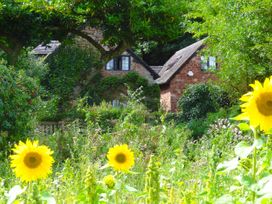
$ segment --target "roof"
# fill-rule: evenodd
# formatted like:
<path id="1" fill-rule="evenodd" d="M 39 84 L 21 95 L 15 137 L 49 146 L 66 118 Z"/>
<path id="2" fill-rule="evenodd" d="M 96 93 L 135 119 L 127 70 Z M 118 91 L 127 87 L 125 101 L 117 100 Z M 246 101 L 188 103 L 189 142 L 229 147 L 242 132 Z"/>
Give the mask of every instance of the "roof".
<path id="1" fill-rule="evenodd" d="M 163 65 L 163 67 L 159 73 L 160 76 L 156 81 L 157 84 L 164 84 L 168 82 L 177 71 L 179 71 L 188 60 L 201 48 L 202 48 L 204 39 L 197 42 L 178 51 Z"/>
<path id="2" fill-rule="evenodd" d="M 42 43 L 35 48 L 34 47 L 33 53 L 37 55 L 49 55 L 55 51 L 61 44 L 59 41 L 55 40 L 52 40 L 47 44 Z"/>
<path id="3" fill-rule="evenodd" d="M 163 67 L 164 66 L 150 66 L 152 70 L 153 70 L 158 74 L 161 70 Z"/>
<path id="4" fill-rule="evenodd" d="M 48 56 L 54 52 L 56 51 L 56 50 L 61 44 L 59 41 L 55 40 L 51 40 L 50 43 L 46 44 L 43 43 L 37 46 L 33 51 L 34 54 L 39 55 L 43 55 L 47 57 Z M 125 50 L 140 64 L 148 71 L 149 71 L 152 76 L 154 80 L 158 78 L 159 78 L 159 76 L 157 72 L 155 71 L 147 64 L 136 54 L 130 49 Z M 99 33 L 98 32 L 98 36 L 96 39 L 100 38 L 99 37 Z"/>
<path id="5" fill-rule="evenodd" d="M 125 50 L 140 64 L 147 69 L 150 73 L 152 75 L 153 79 L 155 79 L 159 78 L 159 74 L 157 73 L 145 62 L 136 54 L 130 49 Z"/>

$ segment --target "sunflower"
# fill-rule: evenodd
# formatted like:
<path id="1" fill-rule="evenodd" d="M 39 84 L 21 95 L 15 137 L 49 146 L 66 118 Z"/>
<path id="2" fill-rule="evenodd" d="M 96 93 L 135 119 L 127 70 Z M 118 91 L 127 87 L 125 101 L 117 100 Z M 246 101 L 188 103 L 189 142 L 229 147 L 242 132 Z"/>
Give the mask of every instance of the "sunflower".
<path id="1" fill-rule="evenodd" d="M 134 155 L 132 151 L 130 150 L 126 144 L 122 144 L 124 145 L 117 145 L 110 149 L 107 155 L 107 156 L 110 166 L 112 166 L 115 170 L 120 171 L 128 171 L 134 164 Z"/>
<path id="2" fill-rule="evenodd" d="M 51 155 L 53 153 L 48 147 L 43 145 L 39 146 L 37 141 L 32 141 L 28 140 L 24 143 L 20 141 L 18 145 L 15 145 L 15 146 L 14 150 L 13 148 L 14 154 L 10 156 L 11 160 L 11 166 L 13 169 L 15 173 L 16 177 L 18 177 L 23 181 L 29 182 L 32 181 L 42 178 L 46 178 L 51 172 L 52 162 L 53 164 L 54 160 Z"/>
<path id="3" fill-rule="evenodd" d="M 250 126 L 254 128 L 258 127 L 266 133 L 267 133 L 271 130 L 272 126 L 272 75 L 270 78 L 266 78 L 263 85 L 258 81 L 255 81 L 255 84 L 250 84 L 250 85 L 253 89 L 253 91 L 246 94 L 239 99 L 245 103 L 241 105 L 242 113 L 235 118 L 237 120 L 249 120 L 250 122 Z"/>

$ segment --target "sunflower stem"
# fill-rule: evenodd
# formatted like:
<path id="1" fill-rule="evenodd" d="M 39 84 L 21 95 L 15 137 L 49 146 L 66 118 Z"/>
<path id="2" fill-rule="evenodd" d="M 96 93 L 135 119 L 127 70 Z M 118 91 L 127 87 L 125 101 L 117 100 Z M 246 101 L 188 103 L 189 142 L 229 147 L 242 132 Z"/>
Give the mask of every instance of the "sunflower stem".
<path id="1" fill-rule="evenodd" d="M 119 190 L 116 190 L 115 197 L 115 204 L 119 204 L 118 191 Z"/>
<path id="2" fill-rule="evenodd" d="M 253 159 L 252 157 L 253 161 L 253 173 L 252 177 L 254 182 L 256 183 L 256 179 L 257 167 L 257 150 L 255 146 L 254 145 L 253 154 Z M 252 199 L 253 203 L 255 203 L 256 195 L 255 191 L 253 191 Z M 254 139 L 257 139 L 258 135 L 257 136 L 257 132 L 256 130 L 252 131 L 254 132 Z"/>
<path id="3" fill-rule="evenodd" d="M 32 182 L 29 182 L 28 185 L 27 189 L 26 204 L 30 204 L 32 199 Z"/>

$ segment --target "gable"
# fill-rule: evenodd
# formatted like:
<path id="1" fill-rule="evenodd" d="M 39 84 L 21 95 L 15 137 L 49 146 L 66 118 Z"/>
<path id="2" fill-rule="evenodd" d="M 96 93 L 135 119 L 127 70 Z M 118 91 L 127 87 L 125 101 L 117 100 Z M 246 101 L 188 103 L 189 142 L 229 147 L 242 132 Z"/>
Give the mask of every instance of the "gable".
<path id="1" fill-rule="evenodd" d="M 195 43 L 176 52 L 165 64 L 159 73 L 160 76 L 161 77 L 156 80 L 156 83 L 160 84 L 164 84 L 168 82 L 174 74 L 180 70 L 178 69 L 182 69 L 183 65 L 200 49 L 203 47 L 203 41 L 206 39 L 202 40 L 201 40 Z"/>

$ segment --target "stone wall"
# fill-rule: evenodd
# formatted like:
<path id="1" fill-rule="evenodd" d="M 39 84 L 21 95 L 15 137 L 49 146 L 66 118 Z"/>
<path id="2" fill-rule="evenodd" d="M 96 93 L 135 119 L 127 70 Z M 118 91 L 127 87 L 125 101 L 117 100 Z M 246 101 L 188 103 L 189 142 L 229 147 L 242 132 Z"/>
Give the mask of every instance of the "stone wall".
<path id="1" fill-rule="evenodd" d="M 190 84 L 200 83 L 201 82 L 205 82 L 211 79 L 215 80 L 217 78 L 210 72 L 206 72 L 201 70 L 201 61 L 200 56 L 196 55 L 194 55 L 190 60 L 186 62 L 183 66 L 170 80 L 167 85 L 163 85 L 159 88 L 161 88 L 161 105 L 166 109 L 164 110 L 174 112 L 178 111 L 177 103 L 183 92 L 185 87 Z M 192 71 L 193 75 L 194 76 L 189 76 L 188 72 Z"/>

